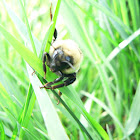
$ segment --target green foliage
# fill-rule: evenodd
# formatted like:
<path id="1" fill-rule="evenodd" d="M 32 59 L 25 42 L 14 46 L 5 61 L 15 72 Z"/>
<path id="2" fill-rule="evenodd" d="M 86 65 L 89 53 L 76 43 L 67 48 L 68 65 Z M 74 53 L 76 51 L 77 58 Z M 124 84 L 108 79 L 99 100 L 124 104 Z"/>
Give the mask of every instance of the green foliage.
<path id="1" fill-rule="evenodd" d="M 140 96 L 140 51 L 139 47 L 140 41 L 140 4 L 138 1 L 126 0 L 119 1 L 115 0 L 101 0 L 97 1 L 89 0 L 85 1 L 63 0 L 53 1 L 52 6 L 53 10 L 53 19 L 51 23 L 50 18 L 50 9 L 51 3 L 48 1 L 19 0 L 21 1 L 13 0 L 8 2 L 4 0 L 0 2 L 1 7 L 0 11 L 0 42 L 1 46 L 0 55 L 0 139 L 49 139 L 53 140 L 72 139 L 100 139 L 138 139 L 140 136 L 140 126 L 139 128 L 140 112 L 139 104 Z M 77 79 L 74 84 L 60 89 L 62 93 L 61 99 L 57 94 L 58 90 L 51 91 L 39 88 L 45 83 L 43 79 L 42 56 L 44 50 L 48 52 L 55 27 L 58 29 L 58 39 L 65 39 L 70 38 L 76 41 L 79 45 L 83 53 L 84 57 L 80 70 L 77 74 Z M 56 78 L 56 75 L 47 69 L 46 81 L 51 81 Z M 57 106 L 57 100 L 61 103 Z"/>

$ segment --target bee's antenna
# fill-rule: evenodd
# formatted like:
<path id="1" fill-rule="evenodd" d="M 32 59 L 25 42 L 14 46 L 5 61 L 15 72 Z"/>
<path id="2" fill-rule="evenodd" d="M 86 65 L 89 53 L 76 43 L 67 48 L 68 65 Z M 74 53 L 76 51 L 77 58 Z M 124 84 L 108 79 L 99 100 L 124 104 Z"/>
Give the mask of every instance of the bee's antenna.
<path id="1" fill-rule="evenodd" d="M 71 63 L 67 61 L 61 61 L 67 63 L 74 71 L 75 69 Z"/>
<path id="2" fill-rule="evenodd" d="M 52 14 L 52 4 L 51 2 L 50 11 L 50 16 L 51 22 L 53 17 Z"/>

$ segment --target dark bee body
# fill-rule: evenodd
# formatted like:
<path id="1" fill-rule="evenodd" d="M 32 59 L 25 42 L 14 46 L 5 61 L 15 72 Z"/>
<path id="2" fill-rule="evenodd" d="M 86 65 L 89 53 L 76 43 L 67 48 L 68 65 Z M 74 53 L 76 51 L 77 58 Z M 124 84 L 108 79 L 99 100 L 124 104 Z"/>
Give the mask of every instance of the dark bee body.
<path id="1" fill-rule="evenodd" d="M 67 63 L 71 63 L 69 64 L 73 65 L 73 57 L 69 56 L 65 56 L 64 51 L 59 48 L 57 50 L 56 48 L 52 56 L 50 56 L 50 58 L 47 64 L 50 68 L 50 69 L 52 72 L 63 71 L 66 69 L 69 69 L 70 67 L 71 66 Z"/>
<path id="2" fill-rule="evenodd" d="M 52 89 L 59 88 L 65 86 L 67 86 L 73 83 L 76 79 L 76 72 L 79 70 L 80 66 L 83 56 L 81 51 L 76 43 L 72 40 L 61 40 L 59 41 L 55 41 L 51 47 L 49 53 L 44 53 L 43 60 L 43 66 L 45 74 L 46 74 L 46 63 L 49 68 L 50 66 L 50 70 L 60 76 L 60 77 L 56 79 L 52 82 L 50 82 L 44 85 L 47 89 Z M 60 81 L 64 79 L 64 77 L 67 77 L 67 81 L 66 79 L 63 84 L 58 85 L 50 87 L 51 85 Z M 46 58 L 47 55 L 47 60 Z"/>

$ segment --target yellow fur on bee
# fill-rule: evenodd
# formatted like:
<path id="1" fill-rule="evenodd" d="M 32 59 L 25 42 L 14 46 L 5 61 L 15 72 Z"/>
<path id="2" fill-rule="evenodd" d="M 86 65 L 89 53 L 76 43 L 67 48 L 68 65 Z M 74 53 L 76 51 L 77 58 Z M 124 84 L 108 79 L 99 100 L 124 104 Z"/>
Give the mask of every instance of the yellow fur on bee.
<path id="1" fill-rule="evenodd" d="M 80 67 L 81 61 L 82 63 L 83 55 L 79 47 L 78 48 L 78 44 L 72 40 L 68 39 L 66 40 L 59 40 L 54 42 L 50 48 L 49 54 L 51 55 L 49 56 L 52 56 L 55 50 L 56 49 L 60 48 L 64 53 L 65 56 L 71 56 L 73 59 L 73 68 L 71 67 L 62 71 L 62 72 L 66 74 L 70 74 L 78 71 Z"/>

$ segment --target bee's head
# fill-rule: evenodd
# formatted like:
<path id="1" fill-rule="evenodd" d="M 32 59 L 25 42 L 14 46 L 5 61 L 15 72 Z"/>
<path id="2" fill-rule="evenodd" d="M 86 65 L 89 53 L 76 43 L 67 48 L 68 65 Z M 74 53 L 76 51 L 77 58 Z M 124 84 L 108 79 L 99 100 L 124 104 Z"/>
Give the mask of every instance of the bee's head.
<path id="1" fill-rule="evenodd" d="M 60 49 L 56 49 L 53 54 L 51 59 L 50 66 L 50 70 L 53 72 L 61 71 L 70 67 L 72 67 L 71 61 L 72 63 L 72 58 L 69 56 L 65 56 L 64 52 Z"/>

